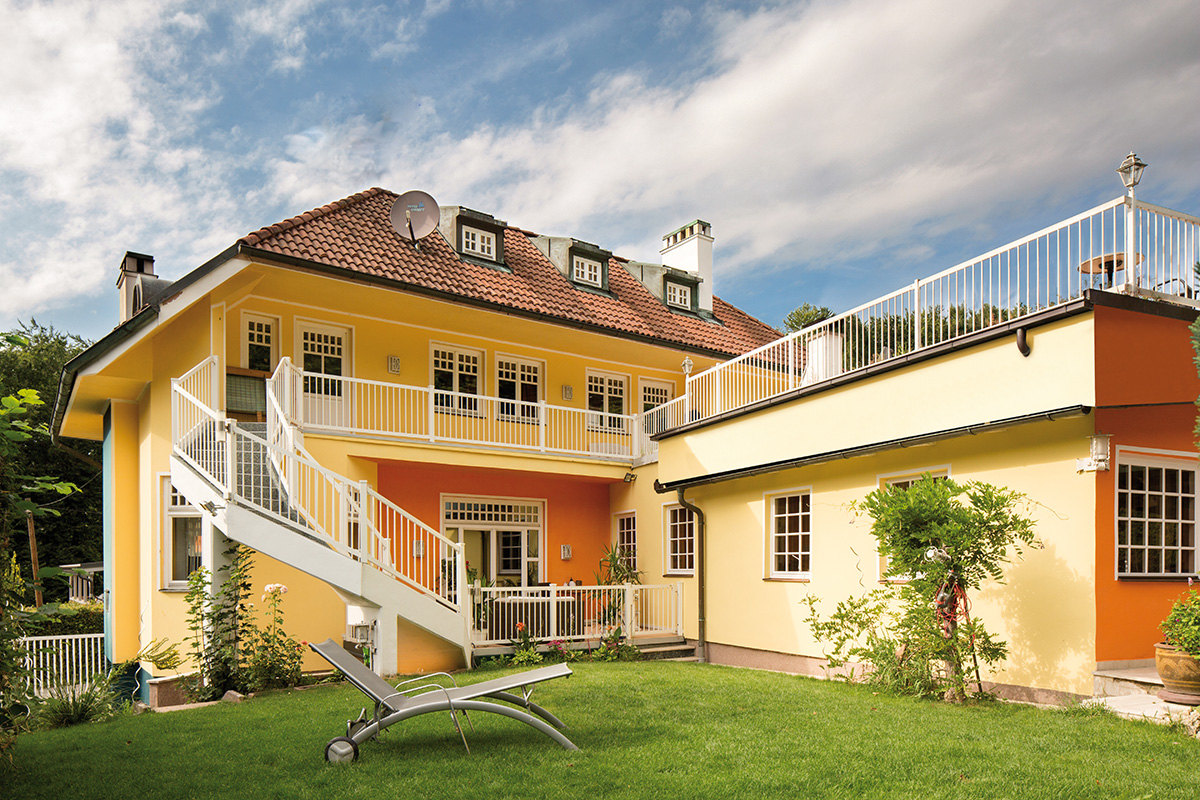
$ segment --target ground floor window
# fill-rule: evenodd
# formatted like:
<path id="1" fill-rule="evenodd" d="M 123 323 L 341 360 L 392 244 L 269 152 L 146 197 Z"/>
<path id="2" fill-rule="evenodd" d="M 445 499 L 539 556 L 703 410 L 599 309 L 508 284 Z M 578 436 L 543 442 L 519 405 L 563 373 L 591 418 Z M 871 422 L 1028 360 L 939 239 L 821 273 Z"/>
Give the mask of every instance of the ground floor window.
<path id="1" fill-rule="evenodd" d="M 695 562 L 695 523 L 693 511 L 678 505 L 667 508 L 667 574 L 694 574 Z"/>
<path id="2" fill-rule="evenodd" d="M 1116 568 L 1118 577 L 1151 577 L 1192 575 L 1196 573 L 1195 551 L 1196 459 L 1192 454 L 1148 453 L 1119 451 L 1116 480 Z"/>
<path id="3" fill-rule="evenodd" d="M 895 473 L 891 473 L 878 476 L 877 489 L 887 486 L 906 491 L 927 474 L 935 481 L 947 480 L 950 475 L 950 469 L 947 465 Z M 889 575 L 890 559 L 880 554 L 878 561 L 879 582 L 884 583 L 905 583 L 912 579 L 910 574 Z"/>
<path id="4" fill-rule="evenodd" d="M 617 535 L 617 546 L 621 555 L 621 560 L 626 568 L 633 571 L 637 571 L 637 546 L 636 513 L 631 513 L 617 515 L 616 519 Z"/>
<path id="5" fill-rule="evenodd" d="M 164 502 L 163 549 L 163 587 L 169 589 L 186 589 L 189 576 L 202 566 L 202 512 L 189 504 L 186 498 L 171 485 L 169 476 L 164 476 L 162 484 Z"/>
<path id="6" fill-rule="evenodd" d="M 770 541 L 770 576 L 776 578 L 808 578 L 811 570 L 811 495 L 807 489 L 768 497 Z"/>

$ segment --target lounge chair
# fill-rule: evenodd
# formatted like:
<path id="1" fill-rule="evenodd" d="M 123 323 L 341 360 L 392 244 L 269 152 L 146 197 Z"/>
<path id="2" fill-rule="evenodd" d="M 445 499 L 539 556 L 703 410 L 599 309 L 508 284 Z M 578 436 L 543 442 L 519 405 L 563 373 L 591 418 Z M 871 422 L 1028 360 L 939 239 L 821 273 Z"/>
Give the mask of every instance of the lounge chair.
<path id="1" fill-rule="evenodd" d="M 451 675 L 440 673 L 423 676 L 393 686 L 372 671 L 331 638 L 320 644 L 310 644 L 311 648 L 334 666 L 355 686 L 374 702 L 374 716 L 368 720 L 365 707 L 357 719 L 347 722 L 347 736 L 333 738 L 325 747 L 325 759 L 331 762 L 348 762 L 357 759 L 360 745 L 392 725 L 422 714 L 447 711 L 470 753 L 459 719 L 459 711 L 470 722 L 467 711 L 495 713 L 518 720 L 542 732 L 570 751 L 579 749 L 557 729 L 565 726 L 557 717 L 529 700 L 532 684 L 572 675 L 571 670 L 564 664 L 544 667 L 459 688 Z M 447 678 L 451 686 L 444 686 L 430 679 L 437 677 Z M 522 707 L 524 711 L 491 701 L 501 701 Z M 522 690 L 520 696 L 510 692 L 516 689 Z"/>

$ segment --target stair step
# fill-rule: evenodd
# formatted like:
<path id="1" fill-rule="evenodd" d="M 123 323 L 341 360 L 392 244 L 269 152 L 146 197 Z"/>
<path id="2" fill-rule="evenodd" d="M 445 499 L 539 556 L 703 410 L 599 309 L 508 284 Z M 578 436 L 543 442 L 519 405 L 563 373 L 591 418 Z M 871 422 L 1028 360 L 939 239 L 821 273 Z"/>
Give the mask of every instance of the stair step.
<path id="1" fill-rule="evenodd" d="M 1117 697 L 1135 695 L 1155 695 L 1164 687 L 1153 665 L 1113 669 L 1098 670 L 1093 673 L 1093 696 L 1098 697 Z"/>

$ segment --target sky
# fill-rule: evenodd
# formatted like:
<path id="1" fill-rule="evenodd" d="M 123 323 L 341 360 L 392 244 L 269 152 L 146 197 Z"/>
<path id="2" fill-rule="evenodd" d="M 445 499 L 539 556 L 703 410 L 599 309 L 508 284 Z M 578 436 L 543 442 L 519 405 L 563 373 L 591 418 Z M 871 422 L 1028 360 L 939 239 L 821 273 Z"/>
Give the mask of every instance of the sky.
<path id="1" fill-rule="evenodd" d="M 542 0 L 330 1 L 0 0 L 0 323 L 6 330 L 29 318 L 95 340 L 118 323 L 117 270 L 125 250 L 152 254 L 159 277 L 179 278 L 252 231 L 373 186 L 429 191 L 441 204 L 474 207 L 527 230 L 588 240 L 629 259 L 658 261 L 662 235 L 698 217 L 713 224 L 715 293 L 777 328 L 787 312 L 805 301 L 843 311 L 1123 194 L 1116 167 L 1132 149 L 1148 164 L 1138 199 L 1200 216 L 1200 10 L 1194 0 L 838 0 L 684 3 Z"/>

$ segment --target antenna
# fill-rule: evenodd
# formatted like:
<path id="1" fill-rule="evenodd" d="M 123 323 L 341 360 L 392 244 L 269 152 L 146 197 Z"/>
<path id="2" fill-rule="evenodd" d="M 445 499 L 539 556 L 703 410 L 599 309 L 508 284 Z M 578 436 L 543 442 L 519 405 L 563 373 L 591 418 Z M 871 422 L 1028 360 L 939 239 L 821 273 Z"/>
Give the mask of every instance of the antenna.
<path id="1" fill-rule="evenodd" d="M 390 214 L 390 220 L 393 227 L 400 236 L 410 238 L 415 248 L 419 251 L 419 240 L 430 234 L 437 228 L 440 218 L 440 210 L 434 198 L 426 192 L 411 189 L 395 199 Z"/>

